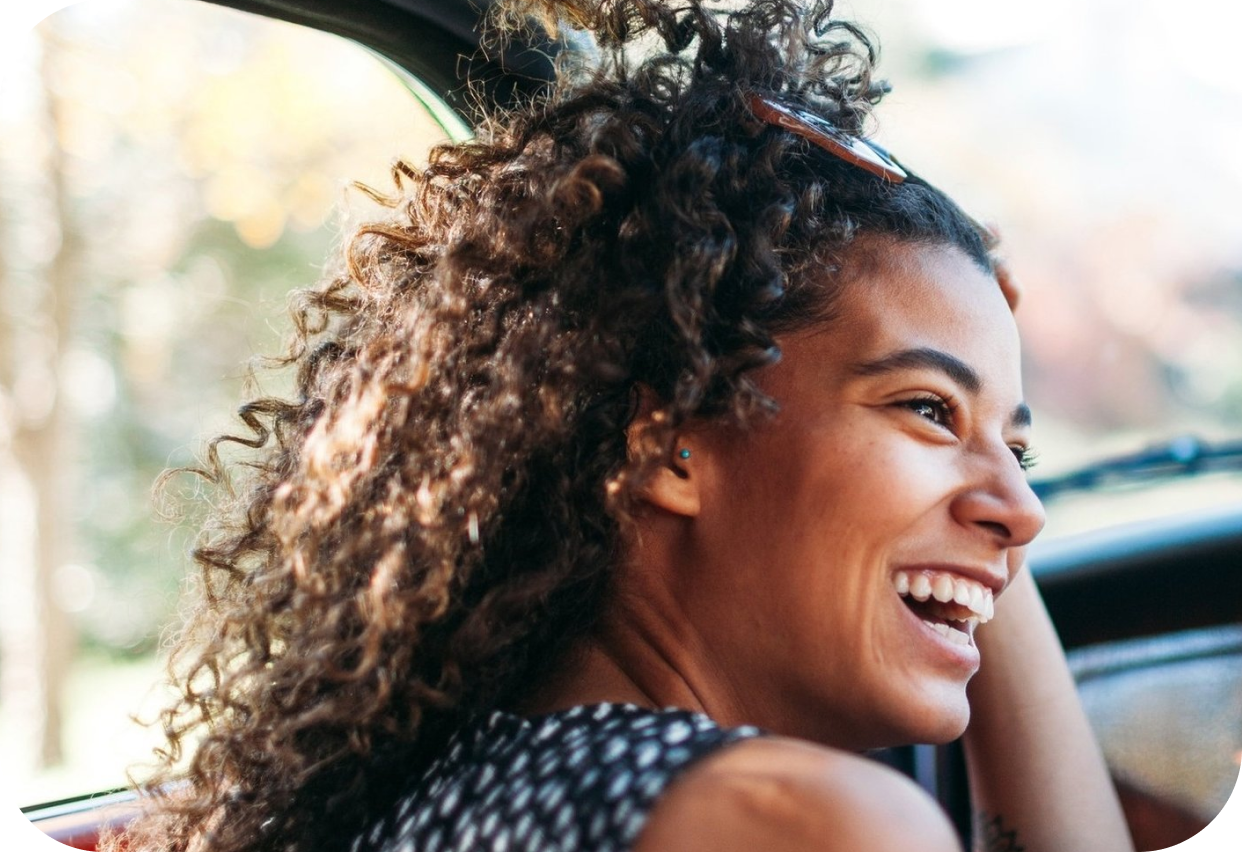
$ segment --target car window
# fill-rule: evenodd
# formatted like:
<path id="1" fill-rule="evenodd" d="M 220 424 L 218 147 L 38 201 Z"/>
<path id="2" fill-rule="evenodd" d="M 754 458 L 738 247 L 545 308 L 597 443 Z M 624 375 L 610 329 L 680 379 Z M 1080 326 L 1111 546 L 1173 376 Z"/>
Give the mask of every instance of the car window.
<path id="1" fill-rule="evenodd" d="M 158 651 L 175 616 L 201 493 L 192 477 L 175 477 L 163 497 L 150 496 L 159 471 L 193 462 L 204 438 L 230 426 L 252 355 L 280 351 L 288 291 L 314 282 L 352 220 L 367 213 L 344 187 L 355 178 L 384 188 L 393 156 L 421 157 L 433 141 L 460 130 L 425 90 L 412 91 L 363 49 L 338 39 L 205 4 L 167 0 L 90 0 L 52 17 L 6 59 L 0 114 L 0 682 L 0 754 L 26 804 L 124 784 L 124 769 L 159 739 L 125 718 L 157 707 Z M 1023 5 L 977 0 L 854 0 L 849 11 L 883 35 L 883 70 L 896 89 L 877 113 L 875 136 L 906 164 L 962 201 L 973 216 L 1003 225 L 1006 252 L 1026 291 L 1021 310 L 1029 400 L 1035 411 L 1036 477 L 1188 433 L 1219 441 L 1242 436 L 1242 217 L 1242 69 L 1232 41 L 1237 15 L 1208 0 L 1185 0 L 1174 18 L 1158 0 Z M 1167 796 L 1203 743 L 1173 761 L 1183 730 L 1170 726 L 1183 692 L 1214 702 L 1230 696 L 1201 691 L 1238 656 L 1204 654 L 1173 662 L 1161 648 L 1126 645 L 1076 655 L 1084 696 L 1115 767 L 1141 790 L 1198 818 L 1218 804 L 1230 741 L 1216 738 L 1190 795 Z M 1050 504 L 1047 537 L 1242 500 L 1242 476 L 1220 474 L 1148 488 L 1073 495 Z M 1145 691 L 1166 696 L 1141 721 L 1131 716 Z M 64 673 L 58 695 L 40 686 L 41 666 Z M 1147 662 L 1135 666 L 1097 662 L 1136 654 Z M 266 390 L 280 392 L 282 378 L 265 376 Z"/>
<path id="2" fill-rule="evenodd" d="M 318 280 L 351 218 L 370 213 L 350 179 L 388 189 L 390 163 L 399 155 L 419 160 L 433 143 L 461 130 L 425 89 L 416 89 L 361 47 L 335 37 L 211 5 L 163 0 L 95 0 L 59 11 L 18 43 L 4 67 L 5 98 L 0 110 L 0 440 L 0 638 L 0 762 L 26 805 L 124 785 L 126 767 L 147 757 L 158 736 L 127 718 L 136 711 L 147 717 L 163 702 L 156 683 L 161 648 L 186 577 L 199 483 L 179 476 L 153 496 L 152 485 L 162 470 L 193 463 L 205 438 L 231 426 L 252 356 L 278 353 L 287 330 L 287 295 Z M 276 393 L 284 380 L 278 372 L 262 379 Z"/>
<path id="3" fill-rule="evenodd" d="M 1079 684 L 1079 692 L 1115 778 L 1125 786 L 1129 806 L 1139 819 L 1155 820 L 1158 813 L 1167 823 L 1174 814 L 1185 825 L 1204 827 L 1220 813 L 1236 784 L 1242 760 L 1242 626 L 1231 626 L 1093 646 L 1071 652 L 1069 662 Z M 1170 837 L 1168 846 L 1188 835 Z"/>
<path id="4" fill-rule="evenodd" d="M 1025 389 L 1034 414 L 1035 479 L 1189 434 L 1216 441 L 1242 438 L 1242 210 L 1236 203 L 1242 184 L 1242 59 L 1230 39 L 1242 14 L 1236 7 L 1205 0 L 1181 3 L 1175 16 L 1159 0 L 1055 2 L 1037 7 L 983 0 L 856 0 L 850 8 L 883 36 L 883 70 L 895 89 L 877 112 L 877 137 L 907 166 L 946 189 L 976 217 L 1002 226 L 1004 252 L 1025 290 L 1017 316 L 1023 333 Z M 1080 494 L 1050 503 L 1046 538 L 1242 501 L 1242 475 L 1201 476 L 1162 487 Z"/>

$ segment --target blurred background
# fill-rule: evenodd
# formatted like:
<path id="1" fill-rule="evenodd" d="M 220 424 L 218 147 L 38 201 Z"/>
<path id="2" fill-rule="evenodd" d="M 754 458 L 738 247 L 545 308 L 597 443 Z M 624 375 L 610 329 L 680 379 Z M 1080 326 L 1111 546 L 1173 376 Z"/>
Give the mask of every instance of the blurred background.
<path id="1" fill-rule="evenodd" d="M 0 756 L 27 804 L 123 785 L 125 767 L 144 759 L 157 738 L 127 718 L 158 707 L 159 649 L 175 617 L 201 498 L 191 478 L 175 478 L 163 498 L 151 492 L 160 471 L 193 462 L 205 439 L 231 426 L 253 356 L 278 352 L 287 331 L 286 295 L 317 280 L 354 221 L 370 213 L 350 181 L 385 187 L 394 157 L 422 160 L 429 145 L 453 132 L 384 65 L 357 46 L 320 34 L 187 0 L 87 0 L 47 19 L 0 62 L 0 615 Z M 895 88 L 877 114 L 876 134 L 899 158 L 1000 229 L 1027 294 L 1020 312 L 1041 476 L 1188 433 L 1209 439 L 1242 438 L 1242 64 L 1231 40 L 1242 18 L 1210 0 L 1183 0 L 1175 15 L 1155 0 L 1050 0 L 1035 6 L 971 0 L 854 0 L 841 8 L 883 36 L 882 69 Z M 1072 497 L 1050 507 L 1049 537 L 1242 499 L 1242 476 L 1213 475 L 1162 486 Z M 283 377 L 264 374 L 264 389 L 279 391 Z"/>

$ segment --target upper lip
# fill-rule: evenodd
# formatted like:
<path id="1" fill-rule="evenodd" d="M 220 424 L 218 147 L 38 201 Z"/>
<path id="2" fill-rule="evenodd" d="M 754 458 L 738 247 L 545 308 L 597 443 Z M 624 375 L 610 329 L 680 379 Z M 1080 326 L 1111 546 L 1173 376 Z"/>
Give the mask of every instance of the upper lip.
<path id="1" fill-rule="evenodd" d="M 1007 587 L 1008 580 L 1007 572 L 997 572 L 984 567 L 941 562 L 925 562 L 916 564 L 902 565 L 896 570 L 913 571 L 933 571 L 956 574 L 966 579 L 974 581 L 990 589 L 996 597 Z"/>

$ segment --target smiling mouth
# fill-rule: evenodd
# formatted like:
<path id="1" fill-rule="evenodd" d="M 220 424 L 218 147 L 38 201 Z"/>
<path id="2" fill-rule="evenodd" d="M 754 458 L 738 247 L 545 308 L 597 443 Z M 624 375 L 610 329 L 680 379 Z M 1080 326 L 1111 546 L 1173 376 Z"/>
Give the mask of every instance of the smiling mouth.
<path id="1" fill-rule="evenodd" d="M 905 605 L 931 629 L 954 644 L 970 646 L 975 626 L 990 621 L 994 614 L 993 594 L 991 589 L 975 581 L 945 572 L 921 570 L 917 571 L 898 571 L 894 576 L 894 586 Z"/>

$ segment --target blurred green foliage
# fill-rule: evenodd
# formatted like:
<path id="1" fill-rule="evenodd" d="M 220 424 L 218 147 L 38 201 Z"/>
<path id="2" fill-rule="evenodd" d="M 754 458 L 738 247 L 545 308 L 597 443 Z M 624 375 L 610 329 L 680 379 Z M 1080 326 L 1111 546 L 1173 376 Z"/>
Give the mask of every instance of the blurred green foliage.
<path id="1" fill-rule="evenodd" d="M 99 650 L 127 655 L 151 653 L 174 615 L 196 526 L 212 498 L 190 475 L 175 476 L 161 495 L 151 488 L 164 469 L 194 464 L 207 438 L 241 426 L 231 415 L 246 394 L 247 374 L 256 356 L 280 353 L 289 327 L 286 305 L 290 291 L 317 283 L 337 249 L 349 216 L 373 213 L 349 208 L 348 181 L 357 179 L 385 188 L 389 163 L 401 154 L 416 159 L 445 134 L 393 73 L 359 47 L 321 34 L 204 4 L 99 0 L 64 10 L 41 24 L 18 84 L 21 101 L 2 119 L 7 155 L 0 153 L 0 220 L 44 235 L 67 259 L 76 276 L 60 385 L 72 414 L 72 457 L 47 461 L 74 482 L 75 560 L 60 573 L 61 599 L 74 616 L 82 643 Z M 36 305 L 45 259 L 31 241 L 11 231 L 0 236 L 10 280 L 21 288 L 10 301 Z M 264 392 L 281 394 L 289 377 L 258 370 Z M 42 200 L 60 183 L 68 202 L 59 218 Z M 30 310 L 9 305 L 14 322 L 30 324 Z M 160 520 L 158 509 L 184 513 L 175 521 Z"/>

